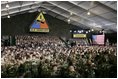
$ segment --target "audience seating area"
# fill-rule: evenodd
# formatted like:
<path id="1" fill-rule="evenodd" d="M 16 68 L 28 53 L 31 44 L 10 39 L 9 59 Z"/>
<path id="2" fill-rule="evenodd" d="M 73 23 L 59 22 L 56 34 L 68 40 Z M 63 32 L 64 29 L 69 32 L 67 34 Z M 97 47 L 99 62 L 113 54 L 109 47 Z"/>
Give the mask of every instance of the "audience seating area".
<path id="1" fill-rule="evenodd" d="M 51 77 L 60 78 L 102 78 L 112 78 L 117 77 L 117 47 L 105 46 L 80 46 L 76 45 L 70 48 L 66 47 L 66 46 L 58 37 L 54 36 L 30 36 L 26 35 L 22 36 L 17 35 L 16 37 L 15 35 L 16 41 L 16 45 L 14 46 L 2 46 L 1 49 L 1 77 L 4 78 L 13 78 L 53 78 Z"/>

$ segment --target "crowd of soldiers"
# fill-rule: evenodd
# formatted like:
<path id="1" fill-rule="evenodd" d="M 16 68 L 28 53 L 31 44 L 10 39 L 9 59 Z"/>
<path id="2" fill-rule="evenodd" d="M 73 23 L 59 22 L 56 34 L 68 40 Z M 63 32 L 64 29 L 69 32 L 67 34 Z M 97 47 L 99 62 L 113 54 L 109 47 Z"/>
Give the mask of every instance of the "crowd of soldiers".
<path id="1" fill-rule="evenodd" d="M 14 46 L 2 46 L 1 49 L 1 77 L 9 77 L 18 78 L 16 77 L 23 78 L 53 78 L 51 77 L 56 78 L 113 78 L 117 77 L 117 47 L 105 46 L 85 46 L 77 45 L 68 48 L 58 37 L 54 36 L 41 36 L 43 37 L 37 36 L 16 36 L 16 45 Z"/>

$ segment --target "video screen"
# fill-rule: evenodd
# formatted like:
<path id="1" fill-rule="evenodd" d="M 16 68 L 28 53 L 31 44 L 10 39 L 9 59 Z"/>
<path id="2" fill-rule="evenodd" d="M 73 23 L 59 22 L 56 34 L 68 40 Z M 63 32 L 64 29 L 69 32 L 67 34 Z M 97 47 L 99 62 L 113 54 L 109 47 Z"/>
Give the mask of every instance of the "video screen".
<path id="1" fill-rule="evenodd" d="M 86 38 L 86 34 L 73 34 L 73 38 Z"/>

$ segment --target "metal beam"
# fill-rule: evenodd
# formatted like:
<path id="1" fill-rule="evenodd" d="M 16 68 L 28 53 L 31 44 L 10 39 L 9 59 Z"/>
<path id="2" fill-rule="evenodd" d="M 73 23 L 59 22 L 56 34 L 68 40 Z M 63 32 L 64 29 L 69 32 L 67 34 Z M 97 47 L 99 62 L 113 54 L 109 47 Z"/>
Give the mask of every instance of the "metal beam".
<path id="1" fill-rule="evenodd" d="M 109 21 L 108 19 L 102 17 L 91 12 L 93 14 L 101 18 L 105 19 Z M 80 6 L 73 2 L 69 2 L 75 5 L 84 9 L 84 8 Z M 113 27 L 110 27 L 111 30 Z M 88 10 L 86 9 L 85 9 L 86 11 Z M 114 22 L 114 21 L 113 20 L 113 22 Z"/>
<path id="2" fill-rule="evenodd" d="M 97 16 L 105 20 L 109 21 L 110 20 L 99 15 L 94 13 L 91 11 L 89 12 L 95 16 L 91 16 L 93 17 Z M 71 1 L 68 1 L 71 3 L 79 7 L 80 8 L 84 9 L 84 11 L 85 9 L 87 13 L 88 10 L 84 8 L 79 5 L 78 5 L 75 3 Z M 112 22 L 113 22 L 115 21 L 111 21 Z M 90 18 L 90 17 L 89 16 L 89 18 Z"/>
<path id="3" fill-rule="evenodd" d="M 20 3 L 19 2 L 19 7 L 18 5 L 13 7 L 9 7 L 9 10 L 16 9 L 17 8 L 29 6 L 34 4 L 34 2 L 26 4 L 23 5 L 22 3 L 22 7 Z M 1 11 L 7 11 L 7 8 L 3 8 L 5 9 L 1 9 Z M 37 4 L 40 3 L 42 2 L 37 2 Z"/>
<path id="4" fill-rule="evenodd" d="M 20 12 L 18 8 L 17 10 L 19 11 L 10 12 L 9 14 L 15 14 L 21 12 L 32 10 L 32 8 L 26 8 L 28 9 L 20 10 Z M 1 14 L 1 16 L 5 16 L 8 15 L 7 13 L 5 14 Z M 35 7 L 33 8 L 35 9 L 39 7 L 39 6 Z"/>
<path id="5" fill-rule="evenodd" d="M 92 25 L 90 25 L 90 23 L 94 23 L 92 20 L 92 22 L 88 20 L 87 19 L 80 16 L 79 17 L 77 13 L 72 13 L 81 19 L 82 20 L 78 21 L 79 23 L 81 21 L 81 24 L 85 25 L 86 23 L 86 27 L 87 26 L 91 28 L 97 29 L 98 27 L 96 27 Z M 69 12 L 72 12 L 67 9 L 63 7 L 52 2 L 47 2 L 53 5 L 55 5 L 59 8 L 63 10 L 66 10 L 64 11 L 71 13 Z M 97 23 L 96 26 L 98 26 Z M 82 23 L 83 22 L 85 23 Z M 100 26 L 100 25 L 99 24 L 99 26 Z M 101 28 L 99 28 L 99 29 L 100 29 Z"/>
<path id="6" fill-rule="evenodd" d="M 106 7 L 113 9 L 115 12 L 117 12 L 117 9 L 112 8 L 111 6 L 107 5 L 106 3 L 108 3 L 106 2 L 106 3 L 102 3 L 101 1 L 98 1 L 102 5 L 106 6 Z M 116 2 L 117 5 L 117 1 L 113 1 Z M 109 2 L 109 1 L 108 1 Z"/>
<path id="7" fill-rule="evenodd" d="M 88 28 L 93 28 L 97 30 L 98 28 L 95 28 L 91 26 L 85 25 L 86 24 L 79 21 L 72 17 L 72 18 L 69 19 L 75 21 L 79 24 L 81 24 L 87 27 Z M 53 10 L 51 11 L 54 12 L 59 15 L 64 16 L 62 17 L 68 18 L 69 16 L 62 14 L 59 13 Z M 51 10 L 49 7 L 44 6 L 46 9 Z M 99 29 L 100 29 L 101 28 L 99 28 Z"/>

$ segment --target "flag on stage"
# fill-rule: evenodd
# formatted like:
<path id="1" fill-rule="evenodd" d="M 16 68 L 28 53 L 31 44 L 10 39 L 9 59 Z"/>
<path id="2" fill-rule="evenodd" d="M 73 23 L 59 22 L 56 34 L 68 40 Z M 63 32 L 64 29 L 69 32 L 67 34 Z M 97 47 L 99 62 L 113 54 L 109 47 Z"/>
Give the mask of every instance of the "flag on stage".
<path id="1" fill-rule="evenodd" d="M 104 44 L 104 37 L 106 36 L 102 35 L 92 35 L 93 43 L 94 44 Z"/>

